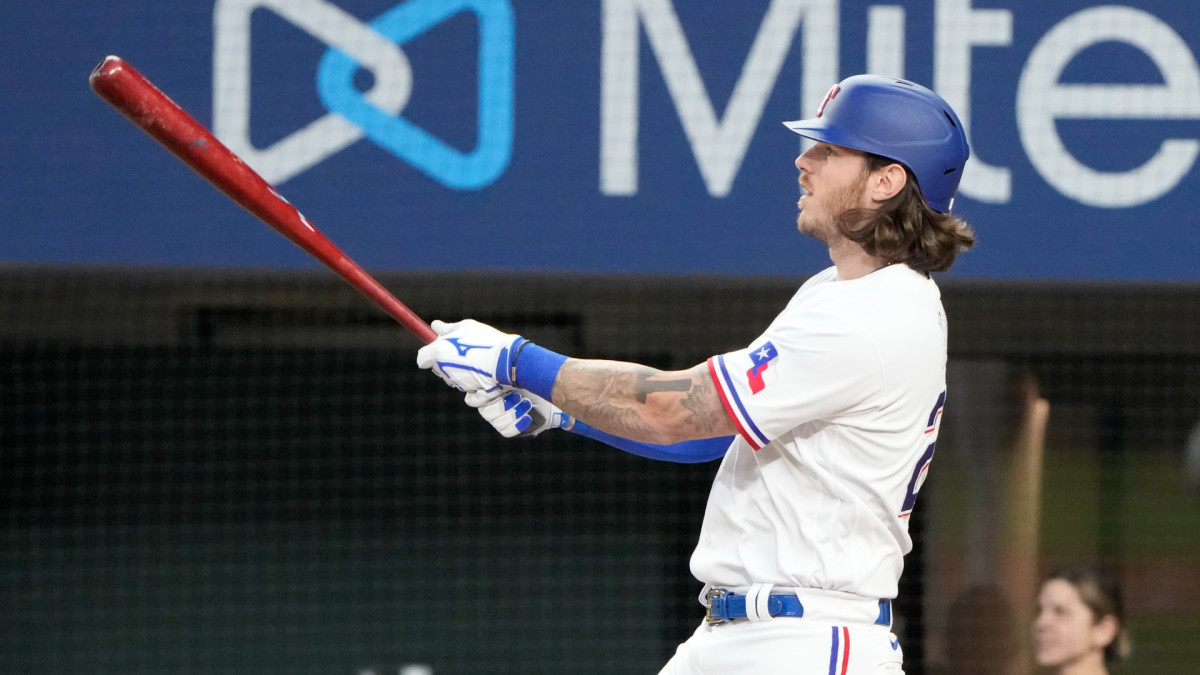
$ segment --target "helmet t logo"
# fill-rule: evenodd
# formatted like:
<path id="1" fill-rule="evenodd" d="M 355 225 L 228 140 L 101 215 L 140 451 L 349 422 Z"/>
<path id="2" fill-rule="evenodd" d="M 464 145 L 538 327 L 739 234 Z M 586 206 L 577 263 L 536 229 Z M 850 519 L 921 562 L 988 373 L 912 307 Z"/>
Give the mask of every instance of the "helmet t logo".
<path id="1" fill-rule="evenodd" d="M 821 117 L 826 105 L 837 95 L 840 90 L 839 85 L 835 84 L 830 89 L 824 98 L 817 111 L 816 117 Z"/>

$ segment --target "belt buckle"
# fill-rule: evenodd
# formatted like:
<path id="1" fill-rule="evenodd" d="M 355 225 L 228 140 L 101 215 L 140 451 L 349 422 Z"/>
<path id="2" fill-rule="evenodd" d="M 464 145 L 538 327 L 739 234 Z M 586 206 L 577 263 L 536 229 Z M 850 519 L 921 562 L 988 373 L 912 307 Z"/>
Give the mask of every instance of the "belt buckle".
<path id="1" fill-rule="evenodd" d="M 706 607 L 706 611 L 705 620 L 708 625 L 720 625 L 728 622 L 726 606 L 726 599 L 731 593 L 725 589 L 719 588 L 711 588 L 705 593 Z M 714 607 L 718 611 L 718 616 L 713 615 Z"/>

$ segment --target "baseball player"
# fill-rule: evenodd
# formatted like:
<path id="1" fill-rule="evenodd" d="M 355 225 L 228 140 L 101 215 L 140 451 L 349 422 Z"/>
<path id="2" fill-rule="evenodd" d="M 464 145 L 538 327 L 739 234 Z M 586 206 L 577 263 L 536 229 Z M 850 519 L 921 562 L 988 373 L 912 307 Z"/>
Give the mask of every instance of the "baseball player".
<path id="1" fill-rule="evenodd" d="M 904 556 L 911 548 L 907 521 L 932 459 L 945 396 L 946 322 L 937 286 L 929 274 L 946 270 L 975 240 L 969 225 L 949 213 L 969 151 L 956 113 L 935 93 L 908 81 L 860 74 L 832 87 L 814 118 L 784 124 L 816 144 L 795 159 L 801 189 L 797 228 L 827 245 L 833 265 L 807 280 L 779 316 L 745 348 L 718 355 L 685 371 L 667 372 L 631 363 L 570 358 L 472 320 L 432 324 L 441 337 L 419 350 L 417 363 L 467 394 L 466 400 L 505 436 L 537 434 L 552 428 L 565 429 L 649 458 L 686 463 L 724 457 L 711 489 L 690 571 L 703 583 L 704 620 L 660 672 L 667 674 L 793 673 L 802 675 L 902 673 L 902 653 L 889 627 Z"/>

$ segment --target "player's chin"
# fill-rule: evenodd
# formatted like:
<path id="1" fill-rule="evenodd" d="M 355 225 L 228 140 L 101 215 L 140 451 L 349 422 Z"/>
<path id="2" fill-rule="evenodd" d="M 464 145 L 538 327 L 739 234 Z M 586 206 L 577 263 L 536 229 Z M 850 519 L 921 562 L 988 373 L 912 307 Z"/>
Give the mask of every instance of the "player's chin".
<path id="1" fill-rule="evenodd" d="M 796 228 L 799 233 L 806 235 L 810 234 L 809 229 L 801 216 L 798 216 L 796 220 Z"/>
<path id="2" fill-rule="evenodd" d="M 796 218 L 797 229 L 800 233 L 814 238 L 823 242 L 827 242 L 827 238 L 825 235 L 825 230 L 819 221 L 808 214 L 801 212 Z"/>

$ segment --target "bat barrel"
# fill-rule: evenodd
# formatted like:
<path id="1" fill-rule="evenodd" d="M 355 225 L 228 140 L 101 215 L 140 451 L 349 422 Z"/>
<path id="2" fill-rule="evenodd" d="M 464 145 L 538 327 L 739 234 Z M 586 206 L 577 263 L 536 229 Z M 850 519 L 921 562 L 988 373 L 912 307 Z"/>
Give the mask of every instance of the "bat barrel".
<path id="1" fill-rule="evenodd" d="M 118 56 L 109 55 L 98 65 L 89 76 L 89 84 L 95 92 L 203 177 L 244 208 L 340 275 L 427 344 L 438 336 L 427 324 L 371 277 L 315 228 L 304 216 L 240 158 L 148 80 Z"/>
<path id="2" fill-rule="evenodd" d="M 232 199 L 268 224 L 286 223 L 287 229 L 277 229 L 295 243 L 316 255 L 294 229 L 297 224 L 312 231 L 311 225 L 300 223 L 301 217 L 295 209 L 278 195 L 270 185 L 202 126 L 137 71 L 117 56 L 109 56 L 96 67 L 89 79 L 92 89 L 143 130 Z"/>

